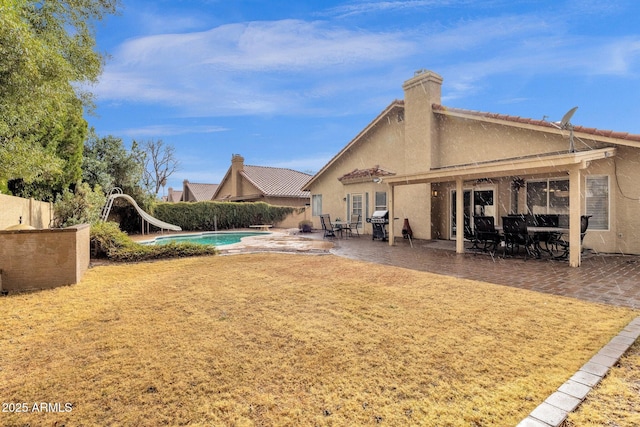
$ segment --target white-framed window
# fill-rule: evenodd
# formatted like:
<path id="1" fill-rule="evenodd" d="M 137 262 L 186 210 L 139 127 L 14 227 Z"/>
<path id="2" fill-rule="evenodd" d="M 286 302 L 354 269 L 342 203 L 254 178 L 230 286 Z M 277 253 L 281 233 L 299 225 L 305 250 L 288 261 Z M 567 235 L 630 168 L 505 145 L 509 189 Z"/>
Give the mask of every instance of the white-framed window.
<path id="1" fill-rule="evenodd" d="M 320 194 L 315 194 L 313 195 L 312 196 L 312 216 L 318 216 L 322 215 L 322 195 Z"/>
<path id="2" fill-rule="evenodd" d="M 609 176 L 586 176 L 586 214 L 592 216 L 589 219 L 589 229 L 596 230 L 609 230 L 609 196 L 610 192 L 609 187 Z"/>
<path id="3" fill-rule="evenodd" d="M 540 180 L 531 180 L 526 182 L 527 208 L 529 213 L 534 215 L 547 214 L 569 214 L 569 180 L 562 178 L 551 178 Z"/>
<path id="4" fill-rule="evenodd" d="M 387 210 L 387 193 L 385 192 L 375 192 L 375 196 L 374 205 L 375 206 L 374 211 Z"/>

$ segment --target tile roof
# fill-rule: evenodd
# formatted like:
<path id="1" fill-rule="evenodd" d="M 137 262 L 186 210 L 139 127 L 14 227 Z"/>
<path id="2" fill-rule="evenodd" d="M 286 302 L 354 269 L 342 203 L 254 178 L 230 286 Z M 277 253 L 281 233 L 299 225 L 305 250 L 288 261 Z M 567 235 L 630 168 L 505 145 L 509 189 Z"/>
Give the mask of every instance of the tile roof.
<path id="1" fill-rule="evenodd" d="M 295 197 L 310 198 L 310 193 L 301 189 L 310 179 L 311 175 L 290 169 L 284 168 L 244 165 L 244 169 L 241 173 L 244 177 L 260 190 L 265 196 L 280 197 Z"/>
<path id="2" fill-rule="evenodd" d="M 381 168 L 376 164 L 374 167 L 366 169 L 356 169 L 338 178 L 339 181 L 344 181 L 365 179 L 369 178 L 391 176 L 395 175 L 395 173 Z"/>
<path id="3" fill-rule="evenodd" d="M 167 201 L 172 202 L 177 202 L 181 201 L 183 193 L 183 191 L 179 190 L 173 190 L 171 187 L 168 192 Z"/>
<path id="4" fill-rule="evenodd" d="M 211 200 L 218 187 L 218 184 L 210 184 L 198 183 L 184 182 L 185 188 L 188 188 L 189 192 L 191 193 L 195 200 L 184 200 L 187 201 L 207 201 Z"/>
<path id="5" fill-rule="evenodd" d="M 469 115 L 512 122 L 546 127 L 556 129 L 558 129 L 556 125 L 546 120 L 539 120 L 502 114 L 446 107 L 438 104 L 432 104 L 433 111 L 449 112 Z M 604 130 L 573 125 L 574 132 L 629 141 L 640 142 L 640 134 L 632 134 L 624 132 L 618 132 L 610 130 Z"/>

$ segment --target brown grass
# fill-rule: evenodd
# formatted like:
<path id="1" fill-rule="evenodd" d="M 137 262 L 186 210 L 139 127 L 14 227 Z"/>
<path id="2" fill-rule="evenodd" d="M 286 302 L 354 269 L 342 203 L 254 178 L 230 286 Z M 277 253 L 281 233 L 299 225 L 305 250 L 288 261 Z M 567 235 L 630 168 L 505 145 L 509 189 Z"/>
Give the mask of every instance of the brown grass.
<path id="1" fill-rule="evenodd" d="M 636 342 L 621 359 L 619 364 L 612 368 L 607 376 L 588 396 L 576 412 L 569 415 L 566 427 L 584 427 L 607 426 L 615 427 L 640 426 L 640 342 Z"/>
<path id="2" fill-rule="evenodd" d="M 0 311 L 3 315 L 0 333 L 0 395 L 2 402 L 70 402 L 73 406 L 72 412 L 16 414 L 0 413 L 1 425 L 237 425 L 415 425 L 464 426 L 515 425 L 568 378 L 636 315 L 633 311 L 477 282 L 326 256 L 255 254 L 97 267 L 89 271 L 79 285 L 0 299 Z"/>

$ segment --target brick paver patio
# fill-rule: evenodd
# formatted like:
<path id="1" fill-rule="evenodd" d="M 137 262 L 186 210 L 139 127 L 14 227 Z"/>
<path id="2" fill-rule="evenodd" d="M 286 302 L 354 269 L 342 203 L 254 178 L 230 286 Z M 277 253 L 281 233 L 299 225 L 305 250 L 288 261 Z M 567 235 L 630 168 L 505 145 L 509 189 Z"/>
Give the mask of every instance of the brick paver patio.
<path id="1" fill-rule="evenodd" d="M 386 242 L 377 240 L 373 241 L 370 235 L 345 239 L 333 239 L 334 247 L 330 252 L 340 256 L 434 273 L 482 281 L 582 299 L 590 301 L 640 309 L 640 256 L 630 255 L 592 254 L 588 251 L 584 254 L 581 267 L 577 268 L 570 268 L 567 262 L 547 259 L 526 259 L 519 257 L 503 258 L 498 256 L 493 259 L 488 254 L 468 252 L 464 254 L 455 254 L 455 243 L 451 241 L 435 241 L 413 240 L 413 248 L 408 240 L 396 238 L 396 246 L 391 246 Z M 314 238 L 322 238 L 322 234 L 315 233 Z"/>

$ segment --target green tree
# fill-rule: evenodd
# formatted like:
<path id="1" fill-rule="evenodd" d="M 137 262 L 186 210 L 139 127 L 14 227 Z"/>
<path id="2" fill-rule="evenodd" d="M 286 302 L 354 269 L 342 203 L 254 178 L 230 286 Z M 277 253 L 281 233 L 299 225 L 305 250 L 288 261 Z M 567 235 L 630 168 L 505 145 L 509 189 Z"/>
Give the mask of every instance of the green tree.
<path id="1" fill-rule="evenodd" d="M 140 185 L 143 175 L 143 165 L 138 161 L 142 155 L 134 144 L 131 151 L 125 147 L 122 139 L 112 136 L 98 137 L 92 129 L 85 145 L 82 166 L 82 175 L 83 181 L 88 183 L 92 187 L 98 185 L 108 192 L 115 187 L 119 187 L 126 193 L 134 196 L 142 192 Z"/>
<path id="2" fill-rule="evenodd" d="M 83 109 L 92 107 L 91 94 L 80 89 L 97 80 L 102 70 L 103 58 L 95 49 L 93 22 L 115 12 L 120 0 L 0 0 L 0 180 L 20 179 L 27 183 L 40 179 L 46 182 L 71 182 L 78 173 L 79 154 L 87 126 L 82 117 Z"/>
<path id="3" fill-rule="evenodd" d="M 109 193 L 113 188 L 118 187 L 125 193 L 133 197 L 141 208 L 150 211 L 154 197 L 144 190 L 141 186 L 143 174 L 143 165 L 139 160 L 142 155 L 137 145 L 133 143 L 130 151 L 124 145 L 122 139 L 111 136 L 103 137 L 97 137 L 92 129 L 85 145 L 83 161 L 83 180 L 92 187 L 99 186 Z M 112 211 L 118 218 L 121 229 L 130 232 L 136 232 L 140 230 L 140 217 L 131 205 L 121 199 L 117 199 L 113 206 Z"/>
<path id="4" fill-rule="evenodd" d="M 32 197 L 41 200 L 54 201 L 57 196 L 67 189 L 74 186 L 82 178 L 82 163 L 84 142 L 87 132 L 87 124 L 82 115 L 82 105 L 77 101 L 74 102 L 76 109 L 72 114 L 64 118 L 61 126 L 43 126 L 37 133 L 40 140 L 49 142 L 47 147 L 64 166 L 59 173 L 50 173 L 44 172 L 32 181 L 21 178 L 8 180 L 8 187 L 14 195 L 28 198 Z"/>

